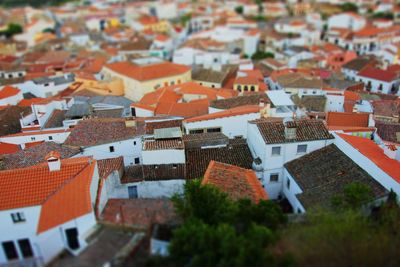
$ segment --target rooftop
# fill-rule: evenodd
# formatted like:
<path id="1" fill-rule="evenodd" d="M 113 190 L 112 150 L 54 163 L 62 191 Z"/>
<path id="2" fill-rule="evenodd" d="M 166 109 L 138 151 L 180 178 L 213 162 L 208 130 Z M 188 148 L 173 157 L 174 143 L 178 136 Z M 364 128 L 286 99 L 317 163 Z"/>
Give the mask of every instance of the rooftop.
<path id="1" fill-rule="evenodd" d="M 50 171 L 47 163 L 42 163 L 31 167 L 1 171 L 0 174 L 0 190 L 2 193 L 0 196 L 0 210 L 6 210 L 25 207 L 38 206 L 42 206 L 37 230 L 38 234 L 65 222 L 88 213 L 92 211 L 90 192 L 90 186 L 94 172 L 95 162 L 92 158 L 84 157 L 61 160 L 61 169 L 58 171 Z"/>
<path id="2" fill-rule="evenodd" d="M 305 119 L 285 122 L 290 128 L 296 128 L 296 134 L 295 138 L 289 139 L 285 138 L 285 126 L 284 122 L 280 121 L 272 121 L 261 119 L 250 122 L 256 124 L 266 144 L 273 144 L 294 142 L 298 142 L 311 141 L 332 139 L 334 138 L 328 131 L 322 120 L 311 120 Z"/>
<path id="3" fill-rule="evenodd" d="M 210 184 L 215 186 L 224 192 L 228 194 L 229 197 L 235 200 L 246 198 L 251 200 L 257 204 L 260 200 L 267 200 L 268 198 L 267 194 L 262 185 L 255 174 L 256 173 L 252 170 L 241 168 L 233 165 L 217 162 L 212 160 L 209 164 L 201 184 Z"/>
<path id="4" fill-rule="evenodd" d="M 367 173 L 355 163 L 333 144 L 315 151 L 285 164 L 285 167 L 300 187 L 303 192 L 296 196 L 305 208 L 314 206 L 330 206 L 334 197 L 343 195 L 346 186 L 354 182 L 359 182 L 370 187 L 375 199 L 382 197 L 386 194 L 386 190 Z"/>
<path id="5" fill-rule="evenodd" d="M 194 122 L 207 120 L 211 120 L 221 118 L 236 116 L 244 115 L 252 113 L 259 113 L 260 111 L 260 106 L 258 105 L 248 105 L 246 106 L 242 106 L 218 112 L 208 114 L 190 118 L 185 120 L 185 122 L 189 123 Z"/>

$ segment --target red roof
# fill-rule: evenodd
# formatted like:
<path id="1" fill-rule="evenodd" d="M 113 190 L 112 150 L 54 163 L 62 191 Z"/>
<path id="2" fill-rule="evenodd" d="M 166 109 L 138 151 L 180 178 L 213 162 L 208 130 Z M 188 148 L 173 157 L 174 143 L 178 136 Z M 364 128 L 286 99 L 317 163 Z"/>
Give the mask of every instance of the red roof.
<path id="1" fill-rule="evenodd" d="M 371 140 L 365 138 L 353 136 L 345 134 L 337 134 L 358 151 L 377 165 L 380 169 L 386 173 L 398 182 L 400 182 L 400 162 L 393 159 L 389 158 L 379 146 Z"/>
<path id="2" fill-rule="evenodd" d="M 126 61 L 117 62 L 105 65 L 105 67 L 111 70 L 120 74 L 131 78 L 140 81 L 144 81 L 158 79 L 166 77 L 175 76 L 183 74 L 191 70 L 191 68 L 187 66 L 173 63 L 169 62 L 164 62 L 140 66 Z"/>
<path id="3" fill-rule="evenodd" d="M 253 170 L 246 169 L 232 165 L 218 162 L 214 161 L 211 161 L 205 173 L 204 177 L 202 181 L 202 185 L 209 184 L 215 186 L 224 192 L 228 194 L 228 196 L 234 200 L 238 200 L 240 199 L 247 198 L 251 200 L 255 203 L 257 203 L 261 200 L 267 200 L 268 196 L 257 177 Z"/>
<path id="4" fill-rule="evenodd" d="M 326 122 L 327 120 L 327 125 L 329 129 L 340 129 L 344 127 L 368 127 L 369 123 L 369 113 L 363 113 L 341 112 L 328 112 Z"/>
<path id="5" fill-rule="evenodd" d="M 20 146 L 15 144 L 6 143 L 0 142 L 0 155 L 16 153 L 17 152 L 20 150 Z"/>
<path id="6" fill-rule="evenodd" d="M 20 93 L 21 91 L 17 88 L 9 86 L 4 86 L 0 91 L 0 99 L 3 99 L 11 97 L 16 95 Z"/>
<path id="7" fill-rule="evenodd" d="M 33 104 L 39 103 L 43 100 L 45 99 L 41 98 L 32 98 L 30 99 L 22 99 L 18 104 L 18 106 L 23 107 L 29 107 Z"/>
<path id="8" fill-rule="evenodd" d="M 387 71 L 389 70 L 384 70 L 372 67 L 366 67 L 360 71 L 358 75 L 364 77 L 377 80 L 386 82 L 390 82 L 396 79 L 397 79 L 397 75 L 395 72 Z"/>
<path id="9" fill-rule="evenodd" d="M 86 157 L 80 158 L 75 158 L 65 159 L 61 161 L 61 169 L 58 171 L 50 171 L 46 162 L 35 166 L 25 168 L 8 170 L 0 172 L 0 206 L 0 210 L 5 210 L 42 205 L 37 232 L 40 233 L 66 222 L 86 214 L 92 211 L 90 191 L 90 187 L 96 163 L 92 158 Z"/>
<path id="10" fill-rule="evenodd" d="M 208 120 L 216 119 L 220 118 L 236 116 L 248 114 L 253 113 L 257 113 L 260 111 L 260 107 L 257 105 L 244 105 L 246 106 L 242 106 L 218 112 L 208 114 L 191 118 L 185 120 L 185 122 L 194 122 Z"/>

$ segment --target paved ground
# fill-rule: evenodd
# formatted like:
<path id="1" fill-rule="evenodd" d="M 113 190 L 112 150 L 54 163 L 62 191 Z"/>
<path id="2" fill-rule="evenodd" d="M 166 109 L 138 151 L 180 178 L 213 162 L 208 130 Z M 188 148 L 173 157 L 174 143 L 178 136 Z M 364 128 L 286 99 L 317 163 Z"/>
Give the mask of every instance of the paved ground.
<path id="1" fill-rule="evenodd" d="M 130 232 L 126 232 L 122 230 L 114 228 L 107 227 L 103 227 L 99 233 L 94 237 L 90 244 L 80 255 L 76 257 L 72 256 L 67 253 L 62 254 L 59 259 L 53 262 L 49 267 L 102 267 L 105 263 L 113 258 L 117 252 L 129 242 L 133 238 L 134 233 Z"/>

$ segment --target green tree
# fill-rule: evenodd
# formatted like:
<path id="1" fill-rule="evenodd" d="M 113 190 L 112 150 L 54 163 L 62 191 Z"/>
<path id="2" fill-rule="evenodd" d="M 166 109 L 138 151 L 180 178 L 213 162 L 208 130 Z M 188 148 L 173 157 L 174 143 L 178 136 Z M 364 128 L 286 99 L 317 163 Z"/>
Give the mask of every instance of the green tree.
<path id="1" fill-rule="evenodd" d="M 243 6 L 238 6 L 236 7 L 235 8 L 235 12 L 238 14 L 243 14 L 244 10 Z"/>
<path id="2" fill-rule="evenodd" d="M 353 12 L 357 13 L 358 12 L 358 8 L 357 5 L 351 2 L 347 2 L 341 5 L 340 6 L 341 10 L 344 12 Z"/>
<path id="3" fill-rule="evenodd" d="M 9 38 L 16 34 L 24 32 L 23 31 L 23 29 L 21 25 L 13 23 L 9 23 L 7 29 L 5 30 L 0 32 L 0 35 L 4 35 L 8 38 Z"/>
<path id="4" fill-rule="evenodd" d="M 209 185 L 201 186 L 201 181 L 198 179 L 186 182 L 183 195 L 177 195 L 173 196 L 172 200 L 176 209 L 178 214 L 184 219 L 196 218 L 208 224 L 217 224 L 223 222 L 229 221 L 232 216 L 234 207 L 233 203 L 228 198 L 226 194 L 219 191 L 216 187 Z"/>
<path id="5" fill-rule="evenodd" d="M 373 200 L 371 188 L 368 186 L 359 182 L 354 182 L 345 186 L 344 191 L 342 196 L 337 196 L 333 197 L 332 202 L 333 206 L 339 208 L 348 208 L 359 209 L 363 205 Z"/>
<path id="6" fill-rule="evenodd" d="M 261 60 L 267 58 L 274 58 L 274 54 L 269 52 L 259 51 L 258 51 L 252 55 L 251 59 L 256 60 Z"/>

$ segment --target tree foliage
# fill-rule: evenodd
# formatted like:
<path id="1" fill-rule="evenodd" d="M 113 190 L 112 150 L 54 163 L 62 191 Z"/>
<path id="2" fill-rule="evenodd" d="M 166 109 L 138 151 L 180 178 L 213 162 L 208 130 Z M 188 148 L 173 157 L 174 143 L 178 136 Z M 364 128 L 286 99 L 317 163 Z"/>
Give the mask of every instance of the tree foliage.
<path id="1" fill-rule="evenodd" d="M 358 8 L 357 5 L 351 2 L 347 2 L 345 3 L 340 5 L 341 10 L 344 12 L 353 12 L 357 13 L 358 12 Z"/>
<path id="2" fill-rule="evenodd" d="M 267 58 L 274 58 L 274 54 L 269 52 L 259 51 L 258 51 L 252 55 L 251 59 L 256 60 L 261 60 Z"/>
<path id="3" fill-rule="evenodd" d="M 0 35 L 4 35 L 8 38 L 9 38 L 16 34 L 24 32 L 23 31 L 23 29 L 21 25 L 13 23 L 9 23 L 7 28 L 6 30 L 0 31 Z"/>
<path id="4" fill-rule="evenodd" d="M 257 205 L 246 199 L 235 201 L 230 200 L 226 194 L 219 191 L 216 187 L 209 185 L 202 186 L 199 179 L 186 183 L 183 195 L 174 195 L 173 200 L 177 213 L 185 219 L 182 226 L 175 230 L 169 248 L 170 256 L 163 258 L 152 258 L 149 262 L 149 266 L 216 266 L 226 267 L 245 266 L 271 266 L 284 265 L 285 261 L 275 257 L 272 253 L 270 247 L 278 240 L 276 230 L 287 221 L 279 206 L 269 201 L 261 201 Z"/>
<path id="5" fill-rule="evenodd" d="M 348 208 L 359 209 L 363 205 L 373 200 L 373 197 L 371 188 L 364 184 L 358 182 L 354 182 L 347 185 L 344 189 L 343 196 L 336 196 L 332 199 L 332 203 L 334 207 L 339 208 Z"/>
<path id="6" fill-rule="evenodd" d="M 244 10 L 243 6 L 238 6 L 236 7 L 235 8 L 235 12 L 238 14 L 243 14 Z"/>

